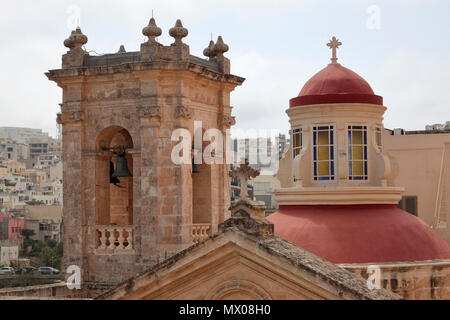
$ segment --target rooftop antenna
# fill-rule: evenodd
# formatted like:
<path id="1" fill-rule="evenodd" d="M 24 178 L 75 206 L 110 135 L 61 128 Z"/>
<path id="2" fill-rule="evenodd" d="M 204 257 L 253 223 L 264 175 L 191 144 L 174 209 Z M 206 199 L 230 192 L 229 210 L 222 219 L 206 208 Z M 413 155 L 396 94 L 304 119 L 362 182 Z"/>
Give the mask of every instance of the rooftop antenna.
<path id="1" fill-rule="evenodd" d="M 153 8 L 152 11 L 152 18 L 154 18 Z M 158 37 L 156 37 L 155 40 L 158 41 Z"/>

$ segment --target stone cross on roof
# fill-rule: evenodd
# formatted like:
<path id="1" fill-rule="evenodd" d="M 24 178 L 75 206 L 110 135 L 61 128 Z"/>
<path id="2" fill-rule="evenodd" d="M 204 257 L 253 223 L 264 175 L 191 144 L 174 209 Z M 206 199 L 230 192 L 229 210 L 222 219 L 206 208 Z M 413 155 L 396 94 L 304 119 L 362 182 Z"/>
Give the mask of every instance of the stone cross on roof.
<path id="1" fill-rule="evenodd" d="M 329 46 L 332 50 L 332 59 L 331 57 L 332 64 L 337 64 L 337 59 L 338 59 L 336 55 L 336 49 L 342 44 L 334 35 L 328 44 L 327 42 L 327 46 Z"/>
<path id="2" fill-rule="evenodd" d="M 240 183 L 240 199 L 243 200 L 247 200 L 248 198 L 248 181 L 250 177 L 254 178 L 260 174 L 261 173 L 257 170 L 256 170 L 249 166 L 249 164 L 248 159 L 245 159 L 245 163 L 240 165 L 240 167 L 231 171 L 230 170 L 229 176 L 233 178 L 238 179 Z"/>

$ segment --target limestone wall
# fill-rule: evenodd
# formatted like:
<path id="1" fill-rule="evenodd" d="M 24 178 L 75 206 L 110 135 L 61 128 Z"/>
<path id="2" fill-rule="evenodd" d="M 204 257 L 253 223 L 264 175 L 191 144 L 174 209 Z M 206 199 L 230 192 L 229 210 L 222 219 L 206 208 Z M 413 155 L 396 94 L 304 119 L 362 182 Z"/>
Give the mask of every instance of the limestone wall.
<path id="1" fill-rule="evenodd" d="M 88 298 L 83 295 L 81 290 L 69 290 L 65 282 L 58 282 L 58 283 L 43 285 L 25 287 L 21 287 L 0 289 L 0 300 L 15 299 L 68 299 L 73 298 L 77 299 Z"/>
<path id="2" fill-rule="evenodd" d="M 450 299 L 450 259 L 443 261 L 412 262 L 408 263 L 394 263 L 378 264 L 381 270 L 381 286 L 386 289 L 390 290 L 402 296 L 407 300 L 446 300 Z M 368 279 L 369 275 L 367 272 L 367 268 L 370 264 L 355 265 L 349 264 L 347 265 L 339 265 L 349 271 Z"/>

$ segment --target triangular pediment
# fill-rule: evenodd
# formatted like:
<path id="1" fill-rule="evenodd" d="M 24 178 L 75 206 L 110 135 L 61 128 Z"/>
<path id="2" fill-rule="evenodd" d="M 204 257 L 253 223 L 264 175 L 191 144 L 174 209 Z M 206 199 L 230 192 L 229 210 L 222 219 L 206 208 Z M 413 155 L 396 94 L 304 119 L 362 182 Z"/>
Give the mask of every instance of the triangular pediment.
<path id="1" fill-rule="evenodd" d="M 170 258 L 146 272 L 125 282 L 109 292 L 101 296 L 102 299 L 175 299 L 179 300 L 190 299 L 265 299 L 371 299 L 370 293 L 362 279 L 279 238 L 271 236 L 262 242 L 239 231 L 231 229 L 220 233 Z M 291 258 L 286 250 L 294 251 Z M 289 259 L 296 256 L 298 261 Z M 390 298 L 387 292 L 384 298 Z"/>

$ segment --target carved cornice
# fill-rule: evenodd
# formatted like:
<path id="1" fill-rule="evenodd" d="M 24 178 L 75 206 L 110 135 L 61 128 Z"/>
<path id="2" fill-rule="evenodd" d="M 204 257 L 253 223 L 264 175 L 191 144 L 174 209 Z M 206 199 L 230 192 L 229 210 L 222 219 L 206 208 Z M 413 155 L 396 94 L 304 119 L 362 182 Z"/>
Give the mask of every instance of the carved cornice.
<path id="1" fill-rule="evenodd" d="M 179 106 L 175 108 L 175 118 L 183 118 L 190 119 L 191 117 L 191 109 L 183 106 Z"/>
<path id="2" fill-rule="evenodd" d="M 56 122 L 59 124 L 63 124 L 73 122 L 83 121 L 84 119 L 84 112 L 82 111 L 70 111 L 72 112 L 68 112 L 58 113 L 57 115 Z"/>
<path id="3" fill-rule="evenodd" d="M 212 68 L 206 67 L 197 63 L 183 60 L 177 61 L 168 60 L 168 61 L 159 60 L 150 62 L 146 61 L 142 61 L 117 65 L 110 65 L 90 67 L 84 66 L 62 69 L 57 69 L 51 70 L 45 73 L 49 80 L 55 81 L 61 84 L 76 80 L 80 77 L 89 75 L 92 76 L 97 76 L 120 73 L 129 73 L 134 71 L 155 70 L 187 70 L 198 74 L 203 77 L 211 80 L 229 83 L 233 89 L 235 85 L 241 85 L 245 80 L 245 78 L 229 74 L 224 74 L 219 71 Z"/>
<path id="4" fill-rule="evenodd" d="M 140 117 L 142 117 L 157 118 L 159 121 L 160 119 L 162 114 L 161 112 L 161 108 L 157 106 L 145 106 L 140 109 L 139 112 Z"/>
<path id="5" fill-rule="evenodd" d="M 80 121 L 84 120 L 84 112 L 82 111 L 75 111 L 73 112 L 72 113 L 72 121 Z"/>
<path id="6" fill-rule="evenodd" d="M 372 187 L 358 186 L 356 187 L 338 187 L 336 188 L 322 187 L 284 188 L 272 191 L 276 200 L 279 205 L 342 205 L 371 204 L 398 204 L 401 198 L 404 188 L 396 187 Z"/>
<path id="7" fill-rule="evenodd" d="M 234 125 L 235 125 L 236 121 L 234 116 L 222 114 L 222 115 L 219 116 L 218 122 L 218 126 L 223 126 L 230 127 Z"/>

